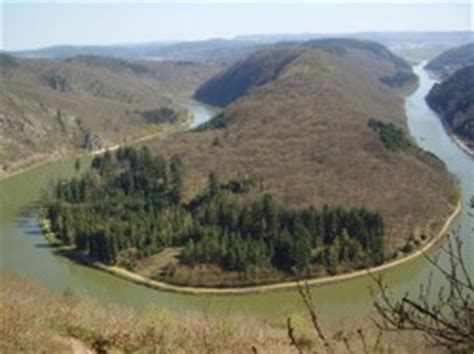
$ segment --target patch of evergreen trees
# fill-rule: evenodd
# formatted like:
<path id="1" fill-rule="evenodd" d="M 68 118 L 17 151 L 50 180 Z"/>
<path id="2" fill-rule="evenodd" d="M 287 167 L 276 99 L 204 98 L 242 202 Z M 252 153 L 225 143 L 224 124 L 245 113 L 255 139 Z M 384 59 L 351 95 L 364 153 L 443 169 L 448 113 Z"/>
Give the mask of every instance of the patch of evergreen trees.
<path id="1" fill-rule="evenodd" d="M 172 109 L 167 107 L 162 107 L 162 108 L 146 111 L 141 113 L 145 120 L 151 123 L 157 124 L 168 123 L 172 124 L 177 122 L 179 118 L 179 114 Z"/>
<path id="2" fill-rule="evenodd" d="M 232 181 L 223 185 L 215 173 L 210 174 L 208 188 L 186 204 L 182 198 L 184 167 L 180 156 L 174 156 L 169 160 L 151 155 L 148 149 L 121 148 L 114 154 L 108 152 L 93 159 L 90 171 L 82 177 L 60 182 L 56 185 L 51 198 L 46 203 L 47 216 L 51 221 L 52 229 L 65 244 L 72 245 L 92 258 L 110 264 L 122 263 L 132 265 L 135 260 L 154 254 L 168 246 L 182 246 L 181 262 L 191 265 L 202 264 L 215 264 L 226 270 L 245 271 L 250 267 L 270 266 L 292 274 L 303 274 L 320 266 L 335 273 L 341 264 L 351 267 L 363 267 L 382 263 L 384 259 L 384 228 L 381 216 L 364 208 L 323 207 L 320 211 L 312 207 L 300 210 L 289 209 L 277 204 L 269 194 L 251 200 L 246 195 L 252 188 L 252 181 Z"/>
<path id="3" fill-rule="evenodd" d="M 376 132 L 379 136 L 382 142 L 386 148 L 393 151 L 402 150 L 406 151 L 407 150 L 414 147 L 412 143 L 407 137 L 403 130 L 397 127 L 392 123 L 385 123 L 381 121 L 370 119 L 368 124 L 370 128 Z"/>

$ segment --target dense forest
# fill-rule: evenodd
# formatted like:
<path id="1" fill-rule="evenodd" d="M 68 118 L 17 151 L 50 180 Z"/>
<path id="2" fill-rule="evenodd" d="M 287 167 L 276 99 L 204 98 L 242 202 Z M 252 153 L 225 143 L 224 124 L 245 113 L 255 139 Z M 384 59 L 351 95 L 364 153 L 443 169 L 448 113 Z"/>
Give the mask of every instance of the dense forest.
<path id="1" fill-rule="evenodd" d="M 429 105 L 440 113 L 454 133 L 471 145 L 474 145 L 474 66 L 469 66 L 458 71 L 448 79 L 441 83 L 434 86 L 429 93 L 426 99 Z"/>
<path id="2" fill-rule="evenodd" d="M 110 265 L 119 264 L 133 268 L 134 262 L 142 258 L 155 254 L 169 246 L 181 247 L 180 263 L 187 266 L 202 264 L 214 264 L 224 270 L 243 272 L 250 268 L 269 267 L 291 275 L 302 275 L 322 266 L 329 274 L 337 273 L 339 265 L 357 268 L 383 263 L 384 259 L 384 224 L 380 215 L 362 208 L 323 207 L 320 211 L 312 207 L 299 210 L 288 209 L 279 204 L 269 195 L 254 196 L 252 192 L 254 188 L 251 180 L 220 182 L 217 174 L 211 172 L 207 188 L 194 198 L 187 201 L 182 199 L 184 167 L 179 155 L 166 160 L 162 157 L 153 157 L 147 149 L 120 148 L 115 154 L 108 152 L 93 159 L 90 170 L 81 177 L 58 182 L 45 204 L 47 218 L 51 221 L 52 230 L 64 244 L 71 245 L 91 258 Z"/>

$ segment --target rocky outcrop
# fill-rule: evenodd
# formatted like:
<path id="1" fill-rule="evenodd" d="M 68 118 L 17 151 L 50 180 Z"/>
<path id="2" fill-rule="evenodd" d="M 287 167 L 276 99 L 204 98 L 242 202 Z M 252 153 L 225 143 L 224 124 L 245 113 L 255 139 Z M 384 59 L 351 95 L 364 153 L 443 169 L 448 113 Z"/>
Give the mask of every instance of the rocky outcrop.
<path id="1" fill-rule="evenodd" d="M 87 132 L 84 136 L 83 144 L 82 147 L 91 151 L 94 150 L 102 149 L 104 146 L 104 142 L 102 138 L 98 135 L 94 133 L 90 132 Z"/>

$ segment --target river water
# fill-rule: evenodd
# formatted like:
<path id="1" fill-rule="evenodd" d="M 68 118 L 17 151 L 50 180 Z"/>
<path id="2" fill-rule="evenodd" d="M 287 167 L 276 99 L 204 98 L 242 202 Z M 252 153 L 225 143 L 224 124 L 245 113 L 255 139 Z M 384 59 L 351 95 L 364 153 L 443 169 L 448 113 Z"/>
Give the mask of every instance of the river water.
<path id="1" fill-rule="evenodd" d="M 43 237 L 31 205 L 39 199 L 41 189 L 56 179 L 71 176 L 74 172 L 74 158 L 69 158 L 34 168 L 28 171 L 0 181 L 0 265 L 4 269 L 25 275 L 55 291 L 64 292 L 67 288 L 78 294 L 90 295 L 104 301 L 141 308 L 151 306 L 180 312 L 203 311 L 223 314 L 248 313 L 284 315 L 302 310 L 302 304 L 295 290 L 265 294 L 234 296 L 210 296 L 182 295 L 146 288 L 106 273 L 77 264 L 66 258 L 55 255 Z M 444 161 L 449 169 L 459 180 L 463 197 L 463 209 L 452 228 L 459 229 L 465 244 L 463 249 L 466 253 L 470 271 L 474 274 L 473 247 L 473 220 L 468 214 L 467 202 L 474 191 L 474 161 L 461 150 L 447 134 L 437 116 L 425 104 L 424 98 L 434 82 L 419 65 L 415 70 L 420 78 L 420 85 L 416 92 L 406 99 L 406 111 L 410 131 L 420 146 L 434 153 Z M 340 283 L 313 288 L 312 292 L 320 315 L 333 317 L 369 314 L 372 309 L 372 292 L 373 282 L 368 276 Z M 396 294 L 408 291 L 417 291 L 420 283 L 426 280 L 432 269 L 425 259 L 420 258 L 385 272 L 385 281 Z M 209 107 L 190 100 L 187 107 L 196 115 L 192 128 L 208 119 L 216 112 Z M 434 283 L 442 284 L 442 279 L 434 273 Z M 82 165 L 86 165 L 91 157 L 84 157 Z"/>

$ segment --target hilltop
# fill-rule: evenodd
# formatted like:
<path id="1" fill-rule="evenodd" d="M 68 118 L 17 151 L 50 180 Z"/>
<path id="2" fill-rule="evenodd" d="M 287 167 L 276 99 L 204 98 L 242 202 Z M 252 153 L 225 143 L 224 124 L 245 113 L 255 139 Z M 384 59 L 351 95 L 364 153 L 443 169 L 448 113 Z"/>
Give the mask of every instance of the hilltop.
<path id="1" fill-rule="evenodd" d="M 270 193 L 285 208 L 299 209 L 311 206 L 317 210 L 324 206 L 365 207 L 382 215 L 385 226 L 385 254 L 387 258 L 398 257 L 424 243 L 438 231 L 446 217 L 451 213 L 457 197 L 454 182 L 440 160 L 416 147 L 408 134 L 403 107 L 404 97 L 417 83 L 408 63 L 394 55 L 384 47 L 375 43 L 343 39 L 315 41 L 302 44 L 289 43 L 277 45 L 254 54 L 216 75 L 196 91 L 196 98 L 224 106 L 223 112 L 212 120 L 194 131 L 149 144 L 151 149 L 168 155 L 179 154 L 187 170 L 184 180 L 184 196 L 190 201 L 207 186 L 209 173 L 215 171 L 222 183 L 248 179 L 253 180 L 256 186 L 245 198 L 258 201 L 260 195 Z M 195 278 L 202 282 L 206 274 L 200 266 L 174 271 L 176 282 Z"/>
<path id="2" fill-rule="evenodd" d="M 39 59 L 35 60 L 15 58 L 7 55 L 1 55 L 1 68 L 2 92 L 0 96 L 0 170 L 9 171 L 36 161 L 71 152 L 93 150 L 113 145 L 128 139 L 164 129 L 162 123 L 176 124 L 188 120 L 188 114 L 179 102 L 180 97 L 189 97 L 199 84 L 214 73 L 216 69 L 209 65 L 180 62 L 155 62 L 93 56 L 80 56 L 62 60 Z M 171 120 L 160 119 L 160 113 L 166 115 L 167 110 L 173 112 Z"/>
<path id="3" fill-rule="evenodd" d="M 446 80 L 441 83 L 434 85 L 426 98 L 429 105 L 438 112 L 446 122 L 452 132 L 463 141 L 472 149 L 474 148 L 474 66 L 468 66 L 459 70 Z"/>
<path id="4" fill-rule="evenodd" d="M 428 70 L 432 72 L 441 78 L 446 78 L 465 66 L 474 65 L 474 43 L 470 43 L 465 45 L 464 45 L 447 50 L 442 53 L 430 61 L 425 67 Z"/>
<path id="5" fill-rule="evenodd" d="M 207 103 L 220 106 L 224 106 L 244 95 L 250 90 L 274 80 L 296 59 L 310 50 L 319 49 L 330 54 L 343 55 L 349 50 L 361 50 L 372 56 L 376 56 L 392 64 L 396 70 L 393 74 L 380 76 L 379 80 L 391 87 L 401 87 L 416 82 L 416 76 L 412 73 L 410 65 L 402 59 L 396 56 L 379 43 L 349 39 L 322 39 L 301 43 L 277 44 L 274 48 L 261 51 L 241 61 L 225 71 L 209 80 L 196 91 L 195 98 Z"/>

